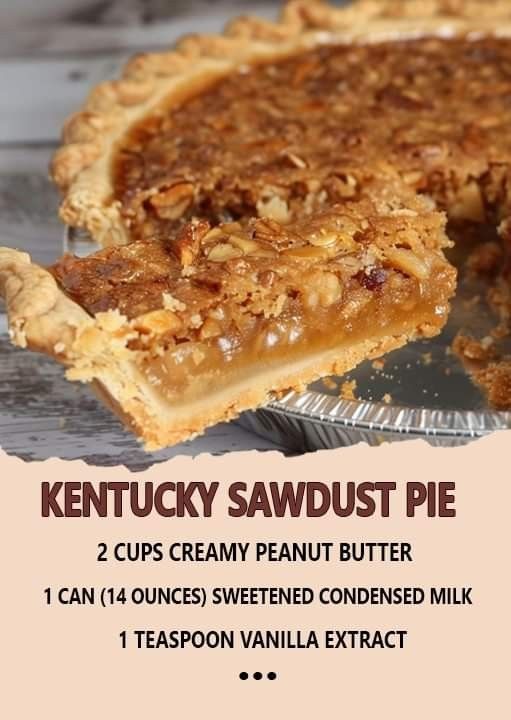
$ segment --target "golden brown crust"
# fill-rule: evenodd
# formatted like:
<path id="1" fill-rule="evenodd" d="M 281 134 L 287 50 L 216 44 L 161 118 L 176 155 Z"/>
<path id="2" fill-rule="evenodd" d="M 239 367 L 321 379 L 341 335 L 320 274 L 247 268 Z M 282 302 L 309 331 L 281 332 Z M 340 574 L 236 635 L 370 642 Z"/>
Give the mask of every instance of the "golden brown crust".
<path id="1" fill-rule="evenodd" d="M 142 119 L 163 100 L 179 99 L 183 94 L 217 76 L 221 76 L 242 64 L 286 55 L 327 42 L 356 40 L 369 42 L 430 33 L 456 34 L 473 30 L 479 32 L 494 30 L 500 34 L 510 34 L 511 8 L 507 0 L 485 3 L 480 0 L 428 0 L 419 3 L 411 0 L 361 0 L 340 10 L 320 1 L 292 0 L 286 4 L 278 24 L 251 18 L 241 18 L 230 23 L 222 36 L 195 35 L 184 38 L 172 52 L 144 54 L 129 62 L 120 80 L 101 84 L 94 89 L 84 107 L 67 121 L 63 133 L 63 144 L 54 156 L 51 172 L 63 195 L 60 217 L 70 226 L 85 228 L 101 245 L 122 244 L 129 239 L 121 215 L 119 202 L 114 198 L 110 167 L 116 143 L 133 124 Z M 495 29 L 495 18 L 499 18 L 499 28 Z"/>
<path id="2" fill-rule="evenodd" d="M 66 348 L 71 345 L 79 328 L 90 323 L 91 319 L 84 310 L 70 300 L 61 292 L 52 276 L 45 270 L 32 263 L 28 254 L 7 248 L 0 248 L 0 293 L 4 298 L 6 303 L 11 340 L 20 347 L 31 347 L 56 356 L 63 354 L 59 351 L 60 347 Z"/>

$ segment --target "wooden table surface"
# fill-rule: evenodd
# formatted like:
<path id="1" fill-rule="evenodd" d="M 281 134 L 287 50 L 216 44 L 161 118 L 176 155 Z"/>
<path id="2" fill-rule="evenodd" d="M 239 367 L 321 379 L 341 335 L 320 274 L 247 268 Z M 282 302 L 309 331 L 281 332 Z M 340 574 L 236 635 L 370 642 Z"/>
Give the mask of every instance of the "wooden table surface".
<path id="1" fill-rule="evenodd" d="M 163 3 L 156 0 L 115 1 L 104 3 L 81 3 L 103 11 L 97 23 L 92 25 L 91 9 L 82 23 L 66 14 L 66 19 L 16 24 L 2 38 L 0 45 L 0 74 L 2 85 L 0 96 L 0 243 L 28 251 L 38 263 L 51 263 L 62 251 L 63 229 L 57 217 L 58 196 L 46 175 L 49 159 L 58 141 L 59 130 L 65 117 L 80 105 L 91 85 L 114 76 L 125 59 L 136 50 L 167 46 L 183 33 L 195 30 L 217 31 L 233 12 L 233 6 L 245 10 L 250 3 L 216 2 Z M 67 383 L 60 366 L 43 356 L 13 348 L 8 341 L 5 316 L 0 308 L 0 444 L 4 450 L 28 461 L 57 457 L 72 459 L 81 458 L 94 465 L 124 464 L 132 470 L 140 470 L 177 454 L 220 453 L 250 449 L 269 450 L 277 447 L 232 423 L 213 428 L 203 437 L 169 450 L 148 455 L 83 385 Z M 258 12 L 270 16 L 275 11 L 271 3 L 251 3 Z M 5 9 L 6 3 L 0 0 L 0 25 Z M 49 10 L 63 4 L 47 1 Z M 36 9 L 41 13 L 46 0 L 41 0 Z M 169 17 L 169 6 L 176 9 L 175 17 Z"/>

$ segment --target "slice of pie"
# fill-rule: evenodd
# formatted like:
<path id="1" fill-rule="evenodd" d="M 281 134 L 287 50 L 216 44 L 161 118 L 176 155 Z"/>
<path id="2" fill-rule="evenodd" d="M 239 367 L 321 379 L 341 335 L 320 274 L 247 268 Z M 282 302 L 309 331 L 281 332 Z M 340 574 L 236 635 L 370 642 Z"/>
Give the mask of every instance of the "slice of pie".
<path id="1" fill-rule="evenodd" d="M 375 357 L 410 340 L 437 334 L 445 324 L 456 273 L 444 257 L 446 214 L 451 223 L 494 223 L 505 237 L 508 226 L 511 148 L 511 9 L 508 2 L 439 0 L 426 3 L 362 0 L 343 10 L 322 3 L 296 0 L 287 4 L 279 24 L 252 19 L 235 20 L 221 37 L 187 37 L 174 52 L 142 56 L 130 62 L 122 79 L 96 88 L 83 110 L 67 121 L 63 145 L 54 158 L 53 175 L 64 194 L 61 216 L 69 226 L 85 228 L 105 249 L 83 259 L 67 256 L 46 270 L 33 265 L 27 255 L 8 249 L 0 250 L 0 285 L 6 298 L 13 342 L 52 354 L 66 366 L 69 379 L 89 382 L 151 450 L 191 437 L 208 426 L 266 402 L 270 396 L 333 372 L 342 374 L 366 358 Z"/>

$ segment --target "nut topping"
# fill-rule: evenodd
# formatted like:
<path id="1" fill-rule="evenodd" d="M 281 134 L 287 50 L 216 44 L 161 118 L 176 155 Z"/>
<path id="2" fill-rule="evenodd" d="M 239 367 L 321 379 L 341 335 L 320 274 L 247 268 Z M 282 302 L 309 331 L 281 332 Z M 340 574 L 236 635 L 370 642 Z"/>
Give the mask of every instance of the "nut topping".
<path id="1" fill-rule="evenodd" d="M 282 251 L 282 255 L 291 258 L 307 262 L 313 261 L 313 262 L 327 259 L 329 256 L 328 248 L 316 247 L 309 245 L 298 247 L 293 247 Z"/>
<path id="2" fill-rule="evenodd" d="M 192 204 L 194 197 L 194 186 L 190 183 L 180 183 L 166 190 L 164 190 L 151 197 L 149 201 L 159 218 L 166 220 L 175 220 L 181 217 Z"/>
<path id="3" fill-rule="evenodd" d="M 241 236 L 235 235 L 229 235 L 229 242 L 240 250 L 241 250 L 243 254 L 251 254 L 258 251 L 262 249 L 262 246 L 258 243 L 250 239 Z"/>
<path id="4" fill-rule="evenodd" d="M 385 252 L 385 256 L 392 266 L 400 270 L 406 274 L 414 277 L 420 280 L 425 280 L 429 275 L 429 270 L 428 265 L 413 252 L 411 250 L 402 248 L 388 248 Z"/>
<path id="5" fill-rule="evenodd" d="M 134 329 L 141 333 L 147 333 L 155 335 L 162 335 L 166 333 L 174 333 L 182 328 L 182 322 L 176 314 L 169 310 L 162 309 L 150 312 L 140 316 L 133 321 L 133 325 Z"/>
<path id="6" fill-rule="evenodd" d="M 218 322 L 211 318 L 207 318 L 202 325 L 200 332 L 200 336 L 201 340 L 205 340 L 216 337 L 220 336 L 222 332 L 222 328 Z"/>
<path id="7" fill-rule="evenodd" d="M 193 220 L 182 228 L 178 233 L 176 240 L 172 243 L 171 248 L 181 264 L 184 269 L 193 264 L 199 254 L 201 245 L 201 241 L 208 233 L 210 226 L 208 222 L 204 220 Z"/>
<path id="8" fill-rule="evenodd" d="M 229 243 L 220 243 L 212 248 L 209 252 L 207 257 L 209 261 L 221 263 L 241 257 L 243 255 L 243 251 Z"/>
<path id="9" fill-rule="evenodd" d="M 338 236 L 334 233 L 324 232 L 326 233 L 316 235 L 312 235 L 309 239 L 309 243 L 314 246 L 324 248 L 331 247 L 337 244 L 338 240 Z"/>
<path id="10" fill-rule="evenodd" d="M 287 203 L 278 196 L 274 196 L 268 199 L 261 199 L 257 204 L 257 210 L 260 217 L 274 220 L 280 223 L 287 223 L 290 219 L 289 209 Z"/>

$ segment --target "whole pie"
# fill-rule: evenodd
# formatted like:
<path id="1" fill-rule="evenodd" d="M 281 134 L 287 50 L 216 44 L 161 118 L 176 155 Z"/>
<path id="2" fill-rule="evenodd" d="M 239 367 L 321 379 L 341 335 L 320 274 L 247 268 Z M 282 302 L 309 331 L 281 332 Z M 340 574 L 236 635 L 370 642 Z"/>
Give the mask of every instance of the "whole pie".
<path id="1" fill-rule="evenodd" d="M 308 0 L 289 1 L 278 24 L 246 17 L 232 22 L 222 36 L 190 36 L 171 52 L 139 56 L 129 63 L 121 79 L 95 88 L 83 109 L 68 120 L 51 172 L 63 195 L 61 217 L 69 226 L 85 229 L 104 248 L 85 258 L 65 256 L 47 270 L 32 264 L 28 255 L 6 248 L 0 250 L 0 285 L 7 302 L 11 336 L 15 343 L 48 353 L 67 366 L 67 378 L 91 383 L 103 399 L 152 450 L 201 433 L 207 426 L 258 406 L 285 389 L 303 387 L 320 376 L 344 373 L 365 359 L 376 357 L 413 339 L 433 336 L 444 328 L 457 275 L 443 253 L 451 243 L 446 221 L 459 238 L 465 225 L 492 224 L 505 244 L 510 236 L 511 140 L 511 5 L 507 0 L 489 3 L 478 0 L 361 0 L 343 9 Z"/>

